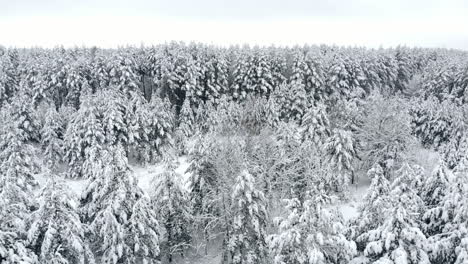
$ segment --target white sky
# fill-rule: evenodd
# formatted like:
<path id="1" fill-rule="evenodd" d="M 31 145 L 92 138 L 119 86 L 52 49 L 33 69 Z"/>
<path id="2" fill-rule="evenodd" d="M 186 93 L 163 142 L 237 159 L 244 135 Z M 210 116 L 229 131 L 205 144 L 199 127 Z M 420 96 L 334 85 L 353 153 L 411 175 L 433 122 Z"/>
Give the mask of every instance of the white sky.
<path id="1" fill-rule="evenodd" d="M 371 47 L 405 45 L 411 46 L 455 48 L 468 50 L 468 0 L 228 0 L 134 0 L 130 1 L 112 0 L 0 0 L 0 45 L 21 47 L 40 46 L 44 47 L 94 45 L 105 47 L 161 43 L 173 40 L 194 41 L 220 45 L 240 44 L 267 45 L 322 44 L 354 45 Z"/>

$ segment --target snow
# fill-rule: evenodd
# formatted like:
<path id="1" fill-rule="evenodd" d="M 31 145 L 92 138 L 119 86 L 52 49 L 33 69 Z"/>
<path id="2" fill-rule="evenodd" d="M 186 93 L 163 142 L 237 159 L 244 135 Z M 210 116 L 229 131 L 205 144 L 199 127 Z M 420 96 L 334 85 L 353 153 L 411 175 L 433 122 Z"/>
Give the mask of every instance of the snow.
<path id="1" fill-rule="evenodd" d="M 149 165 L 144 167 L 137 165 L 130 165 L 131 168 L 135 175 L 138 180 L 138 186 L 146 192 L 150 191 L 151 186 L 151 182 L 154 176 L 164 172 L 164 168 L 163 164 L 159 164 Z M 188 182 L 190 178 L 190 173 L 185 173 L 190 165 L 186 156 L 178 157 L 177 163 L 178 165 L 175 171 L 182 176 L 182 181 L 184 189 L 188 189 Z M 77 195 L 80 195 L 85 188 L 87 184 L 87 179 L 65 179 L 69 188 Z M 46 185 L 47 179 L 44 171 L 35 175 L 35 178 L 39 185 L 40 186 L 36 190 L 38 193 L 42 187 Z"/>
<path id="2" fill-rule="evenodd" d="M 366 176 L 360 178 L 356 184 L 349 187 L 349 200 L 338 203 L 333 206 L 339 211 L 340 211 L 346 221 L 348 221 L 358 216 L 359 215 L 358 208 L 362 202 L 369 186 L 370 186 L 370 179 Z"/>

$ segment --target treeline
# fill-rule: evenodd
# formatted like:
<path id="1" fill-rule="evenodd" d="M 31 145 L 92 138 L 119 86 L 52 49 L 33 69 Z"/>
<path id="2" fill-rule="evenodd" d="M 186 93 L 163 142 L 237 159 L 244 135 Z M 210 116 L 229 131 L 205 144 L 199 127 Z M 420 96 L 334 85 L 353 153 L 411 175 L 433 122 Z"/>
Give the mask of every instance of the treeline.
<path id="1" fill-rule="evenodd" d="M 396 48 L 373 50 L 324 46 L 281 48 L 236 47 L 222 48 L 193 44 L 172 43 L 148 48 L 96 49 L 5 49 L 0 52 L 0 259 L 8 263 L 157 263 L 185 256 L 201 245 L 206 255 L 213 247 L 222 253 L 222 263 L 347 263 L 354 260 L 363 263 L 463 263 L 466 259 L 467 158 L 466 107 L 463 102 L 467 85 L 468 53 L 453 50 Z M 347 224 L 340 214 L 328 206 L 338 198 L 347 199 L 348 186 L 365 173 L 373 180 L 357 219 Z M 155 175 L 148 192 L 142 191 L 128 161 L 142 164 L 162 162 L 166 171 Z M 435 173 L 427 173 L 418 164 L 419 144 L 439 151 L 443 160 Z M 86 187 L 79 197 L 74 197 L 62 178 L 87 178 Z M 176 171 L 177 158 L 185 154 L 190 162 L 188 187 Z M 35 199 L 37 173 L 43 173 L 49 181 Z"/>

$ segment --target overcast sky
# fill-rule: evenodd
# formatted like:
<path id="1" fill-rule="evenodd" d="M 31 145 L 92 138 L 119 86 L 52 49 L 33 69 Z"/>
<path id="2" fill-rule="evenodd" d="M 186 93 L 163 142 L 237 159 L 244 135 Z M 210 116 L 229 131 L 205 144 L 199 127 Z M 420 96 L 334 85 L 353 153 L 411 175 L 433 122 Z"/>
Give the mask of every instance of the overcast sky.
<path id="1" fill-rule="evenodd" d="M 173 40 L 194 41 L 220 45 L 243 44 L 259 45 L 329 44 L 376 47 L 396 46 L 400 44 L 410 46 L 455 48 L 468 50 L 468 0 L 281 0 L 232 0 L 228 1 L 204 0 L 133 0 L 129 1 L 109 0 L 0 0 L 0 45 L 22 47 L 36 46 L 51 47 L 58 45 L 70 46 L 93 45 L 104 47 L 161 43 Z"/>

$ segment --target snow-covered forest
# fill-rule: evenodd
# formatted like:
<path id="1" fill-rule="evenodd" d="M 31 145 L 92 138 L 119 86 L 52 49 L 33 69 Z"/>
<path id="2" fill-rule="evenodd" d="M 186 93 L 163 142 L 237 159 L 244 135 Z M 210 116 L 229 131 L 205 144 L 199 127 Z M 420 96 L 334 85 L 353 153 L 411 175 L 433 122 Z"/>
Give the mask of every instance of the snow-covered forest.
<path id="1" fill-rule="evenodd" d="M 391 264 L 468 263 L 468 52 L 456 50 L 400 47 L 383 49 L 372 49 L 329 46 L 261 47 L 238 46 L 226 47 L 172 42 L 151 47 L 22 49 L 0 48 L 0 263 L 91 264 L 146 263 L 299 264 L 364 264 L 368 263 Z"/>

